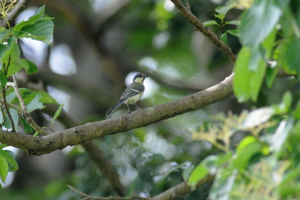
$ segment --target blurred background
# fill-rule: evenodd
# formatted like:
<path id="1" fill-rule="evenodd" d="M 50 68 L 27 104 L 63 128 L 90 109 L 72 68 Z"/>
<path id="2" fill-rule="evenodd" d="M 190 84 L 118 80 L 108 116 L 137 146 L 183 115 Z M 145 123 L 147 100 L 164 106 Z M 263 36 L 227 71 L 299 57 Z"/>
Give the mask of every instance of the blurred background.
<path id="1" fill-rule="evenodd" d="M 36 64 L 39 69 L 38 73 L 28 76 L 22 72 L 17 75 L 19 84 L 32 90 L 47 90 L 60 104 L 64 104 L 64 110 L 78 124 L 107 119 L 106 114 L 117 102 L 126 86 L 131 83 L 134 75 L 138 72 L 143 72 L 151 77 L 145 80 L 146 92 L 138 105 L 143 108 L 159 105 L 202 90 L 219 82 L 231 74 L 233 66 L 225 54 L 194 28 L 178 11 L 170 0 L 28 0 L 11 25 L 28 18 L 42 5 L 46 5 L 46 14 L 54 18 L 54 37 L 53 46 L 29 39 L 20 39 L 20 43 L 23 56 Z M 218 152 L 209 143 L 191 140 L 191 131 L 210 120 L 213 115 L 230 112 L 238 114 L 244 109 L 250 109 L 280 102 L 283 93 L 287 90 L 296 91 L 299 86 L 293 78 L 276 79 L 272 89 L 263 86 L 257 103 L 239 104 L 234 96 L 205 108 L 150 125 L 145 127 L 95 140 L 93 142 L 113 166 L 126 190 L 126 194 L 135 194 L 147 197 L 156 195 L 184 181 L 181 175 L 182 170 L 192 165 L 197 165 L 205 156 Z M 1 195 L 1 199 L 53 199 L 57 200 L 72 199 L 79 199 L 79 195 L 68 189 L 65 185 L 69 184 L 81 191 L 94 196 L 103 196 L 118 195 L 104 175 L 80 145 L 38 157 L 26 155 L 23 151 L 15 150 L 20 170 L 10 173 Z M 227 0 L 189 0 L 191 10 L 202 22 L 214 18 L 216 6 L 227 4 Z M 210 183 L 190 194 L 181 199 L 206 199 Z M 32 117 L 42 126 L 50 126 L 51 118 L 43 113 L 36 110 Z M 228 43 L 235 53 L 239 52 L 240 44 L 236 37 L 228 35 Z M 226 20 L 238 19 L 242 11 L 233 9 L 226 16 Z M 122 106 L 113 113 L 112 117 L 123 115 L 127 112 L 127 106 Z M 52 128 L 56 131 L 70 128 L 57 121 Z M 220 37 L 221 29 L 216 26 L 209 27 Z M 165 177 L 172 168 L 182 166 Z M 225 28 L 234 29 L 233 24 Z M 299 98 L 296 93 L 295 99 Z"/>

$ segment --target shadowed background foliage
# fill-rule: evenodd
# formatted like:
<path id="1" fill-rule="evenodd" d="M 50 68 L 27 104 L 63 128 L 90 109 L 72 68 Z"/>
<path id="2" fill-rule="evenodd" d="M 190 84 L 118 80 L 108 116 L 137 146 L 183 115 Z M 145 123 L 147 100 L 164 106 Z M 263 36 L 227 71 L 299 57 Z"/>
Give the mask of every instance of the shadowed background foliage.
<path id="1" fill-rule="evenodd" d="M 158 105 L 202 90 L 219 82 L 232 73 L 233 65 L 224 53 L 199 32 L 183 17 L 169 0 L 28 0 L 22 10 L 16 17 L 17 22 L 32 15 L 36 8 L 45 5 L 47 15 L 54 18 L 54 35 L 53 46 L 49 47 L 41 43 L 26 39 L 20 41 L 23 56 L 36 64 L 39 70 L 36 74 L 28 76 L 24 73 L 18 73 L 17 78 L 20 85 L 35 90 L 46 90 L 61 104 L 63 104 L 67 115 L 75 121 L 67 123 L 54 122 L 53 130 L 61 130 L 79 124 L 106 119 L 106 113 L 118 100 L 123 90 L 131 81 L 136 72 L 142 72 L 151 76 L 145 81 L 146 89 L 144 97 L 138 104 L 143 108 Z M 256 103 L 238 103 L 234 96 L 205 108 L 124 133 L 112 135 L 91 142 L 101 150 L 93 154 L 104 156 L 102 163 L 95 163 L 80 145 L 38 157 L 28 156 L 22 151 L 17 151 L 17 159 L 20 169 L 9 176 L 6 187 L 1 192 L 1 199 L 78 199 L 78 195 L 65 186 L 69 184 L 81 191 L 94 196 L 102 196 L 119 195 L 98 166 L 112 166 L 119 176 L 124 194 L 138 194 L 142 196 L 154 196 L 183 181 L 182 170 L 192 165 L 196 165 L 207 156 L 219 152 L 207 142 L 192 140 L 191 131 L 211 120 L 211 116 L 221 112 L 240 114 L 242 110 L 260 107 L 280 102 L 283 94 L 288 89 L 293 93 L 299 86 L 295 79 L 286 78 L 275 80 L 272 90 L 263 85 Z M 211 0 L 203 1 L 189 0 L 190 6 L 193 13 L 202 21 L 214 19 L 215 7 L 226 4 L 225 0 Z M 211 184 L 209 183 L 181 199 L 206 199 Z M 49 127 L 51 122 L 48 116 L 36 111 L 32 116 L 38 123 Z M 240 44 L 237 38 L 228 34 L 228 43 L 234 53 L 239 52 Z M 233 8 L 226 16 L 226 20 L 234 20 L 239 18 L 241 11 Z M 126 113 L 126 105 L 115 111 L 112 118 Z M 217 25 L 209 27 L 219 36 L 223 33 Z M 299 93 L 294 92 L 294 103 L 299 99 Z M 235 25 L 229 25 L 227 29 L 232 29 Z M 178 166 L 177 170 L 169 171 Z M 241 135 L 237 135 L 237 141 Z"/>

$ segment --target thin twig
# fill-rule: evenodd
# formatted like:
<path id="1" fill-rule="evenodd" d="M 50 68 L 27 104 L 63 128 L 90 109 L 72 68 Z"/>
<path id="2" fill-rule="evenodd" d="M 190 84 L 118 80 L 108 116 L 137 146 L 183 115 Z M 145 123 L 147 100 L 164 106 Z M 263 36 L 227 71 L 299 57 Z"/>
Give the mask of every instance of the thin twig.
<path id="1" fill-rule="evenodd" d="M 6 87 L 4 86 L 2 90 L 3 96 L 3 102 L 7 112 L 7 114 L 11 122 L 12 127 L 12 131 L 15 132 L 16 132 L 15 129 L 15 125 L 13 120 L 11 114 L 7 105 L 6 96 Z M 11 59 L 11 54 L 8 59 L 8 62 L 6 67 L 4 63 L 3 64 L 4 74 L 6 77 L 8 70 L 8 69 L 10 65 Z"/>
<path id="2" fill-rule="evenodd" d="M 91 196 L 84 193 L 80 191 L 69 185 L 66 186 L 73 191 L 85 197 L 81 200 L 85 199 L 89 199 L 104 200 L 130 200 L 134 199 L 143 200 L 149 200 L 152 198 L 143 197 L 134 195 L 129 197 L 112 197 L 114 196 L 108 197 L 101 197 Z"/>
<path id="3" fill-rule="evenodd" d="M 235 63 L 236 57 L 231 48 L 225 43 L 220 40 L 216 34 L 202 24 L 200 20 L 191 12 L 191 10 L 182 3 L 181 0 L 171 0 L 174 4 L 179 10 L 181 14 L 185 16 L 195 27 L 195 28 L 201 32 L 211 41 L 221 50 L 226 53 L 226 54 L 230 60 L 234 63 Z"/>
<path id="4" fill-rule="evenodd" d="M 34 130 L 39 132 L 40 134 L 44 135 L 48 135 L 49 133 L 44 130 L 44 129 L 37 125 L 33 119 L 31 117 L 28 112 L 24 101 L 19 90 L 18 84 L 14 75 L 13 76 L 13 84 L 8 84 L 11 85 L 13 87 L 17 96 L 21 106 L 21 111 L 22 115 L 26 121 Z"/>

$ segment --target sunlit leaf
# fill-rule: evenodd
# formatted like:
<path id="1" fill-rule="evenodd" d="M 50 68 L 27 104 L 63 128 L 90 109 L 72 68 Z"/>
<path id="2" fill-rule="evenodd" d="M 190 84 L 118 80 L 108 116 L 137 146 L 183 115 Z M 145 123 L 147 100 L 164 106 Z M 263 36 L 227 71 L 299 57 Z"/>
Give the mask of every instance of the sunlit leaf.
<path id="1" fill-rule="evenodd" d="M 214 20 L 209 20 L 202 23 L 204 24 L 202 25 L 207 26 L 214 25 L 221 26 Z"/>
<path id="2" fill-rule="evenodd" d="M 232 25 L 238 25 L 242 22 L 239 20 L 233 20 L 225 22 L 225 25 L 229 24 Z"/>
<path id="3" fill-rule="evenodd" d="M 231 168 L 221 168 L 223 169 L 219 169 L 215 179 L 212 187 L 209 194 L 209 199 L 214 200 L 229 200 L 230 194 L 230 192 L 234 184 L 236 178 L 238 174 L 238 171 Z"/>
<path id="4" fill-rule="evenodd" d="M 8 172 L 8 164 L 4 157 L 1 155 L 0 156 L 0 177 L 2 182 L 5 183 Z"/>
<path id="5" fill-rule="evenodd" d="M 160 181 L 162 181 L 166 178 L 173 172 L 179 169 L 184 166 L 186 166 L 186 163 L 183 163 L 173 168 L 163 175 L 160 179 Z"/>
<path id="6" fill-rule="evenodd" d="M 10 166 L 10 170 L 8 171 L 14 171 L 18 170 L 18 165 L 15 159 L 14 153 L 12 151 L 6 150 L 0 150 L 0 157 L 2 156 L 7 162 Z"/>
<path id="7" fill-rule="evenodd" d="M 229 10 L 233 8 L 231 5 L 227 5 L 229 6 L 219 6 L 214 10 L 218 13 L 221 14 L 226 15 Z"/>
<path id="8" fill-rule="evenodd" d="M 226 31 L 225 33 L 220 36 L 221 41 L 222 41 L 227 44 L 228 44 L 227 35 Z"/>
<path id="9" fill-rule="evenodd" d="M 274 28 L 280 17 L 281 13 L 280 8 L 275 5 L 273 0 L 266 1 L 255 1 L 254 5 L 249 9 L 244 12 L 241 17 L 241 23 L 238 29 L 239 29 L 240 39 L 244 47 L 245 46 L 256 47 L 263 42 L 265 38 L 269 35 Z"/>
<path id="10" fill-rule="evenodd" d="M 187 168 L 183 170 L 182 175 L 183 179 L 186 181 L 187 181 L 190 174 L 194 168 L 196 166 L 192 165 Z"/>
<path id="11" fill-rule="evenodd" d="M 238 169 L 242 169 L 246 167 L 247 167 L 248 164 L 251 157 L 260 152 L 261 152 L 262 148 L 262 144 L 261 143 L 257 141 L 258 142 L 253 142 L 243 148 L 239 148 L 241 149 L 234 158 L 232 162 L 233 166 Z"/>
<path id="12" fill-rule="evenodd" d="M 35 130 L 30 126 L 31 125 L 27 123 L 26 120 L 25 121 L 22 117 L 20 120 L 22 122 L 24 129 L 25 133 L 31 133 Z"/>
<path id="13" fill-rule="evenodd" d="M 236 29 L 232 29 L 234 30 L 228 30 L 227 32 L 232 35 L 235 36 L 239 37 L 240 35 L 239 36 L 239 31 Z"/>
<path id="14" fill-rule="evenodd" d="M 57 110 L 54 115 L 51 123 L 51 128 L 54 122 L 60 114 L 64 105 L 65 104 L 61 104 Z"/>

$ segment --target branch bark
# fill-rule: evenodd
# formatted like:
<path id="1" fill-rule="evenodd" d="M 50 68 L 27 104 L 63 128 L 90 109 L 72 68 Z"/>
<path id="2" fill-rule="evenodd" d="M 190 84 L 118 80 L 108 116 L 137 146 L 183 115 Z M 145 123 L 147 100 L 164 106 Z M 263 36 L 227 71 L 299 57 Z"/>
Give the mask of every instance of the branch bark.
<path id="1" fill-rule="evenodd" d="M 211 30 L 204 26 L 201 22 L 191 11 L 188 7 L 184 6 L 184 4 L 180 1 L 182 0 L 171 0 L 179 10 L 181 14 L 187 18 L 195 27 L 195 28 L 201 32 L 211 41 L 220 49 L 224 52 L 233 63 L 235 63 L 236 57 L 231 48 L 225 43 L 220 40 L 217 35 L 212 32 Z"/>
<path id="2" fill-rule="evenodd" d="M 136 111 L 130 114 L 115 118 L 87 124 L 62 131 L 58 131 L 43 137 L 33 137 L 19 133 L 9 133 L 4 131 L 0 131 L 0 142 L 17 147 L 26 151 L 30 154 L 43 155 L 41 154 L 49 153 L 58 149 L 61 149 L 69 145 L 75 145 L 80 143 L 107 135 L 125 131 L 144 126 L 166 119 L 191 111 L 195 110 L 222 100 L 228 97 L 232 94 L 232 85 L 233 73 L 223 81 L 216 85 L 205 90 L 179 99 L 174 101 L 145 109 Z"/>
<path id="3" fill-rule="evenodd" d="M 58 131 L 46 136 L 40 137 L 32 137 L 32 136 L 19 133 L 13 133 L 0 130 L 0 142 L 9 145 L 11 145 L 24 150 L 33 155 L 40 155 L 52 152 L 56 150 L 61 149 L 69 145 L 75 145 L 90 140 L 112 134 L 123 132 L 148 125 L 162 120 L 171 118 L 178 115 L 205 107 L 206 106 L 225 99 L 229 97 L 233 92 L 232 85 L 234 74 L 231 75 L 218 84 L 200 92 L 163 104 L 157 106 L 139 110 L 116 118 L 90 123 L 62 131 Z M 277 77 L 282 77 L 291 76 L 280 70 Z"/>

